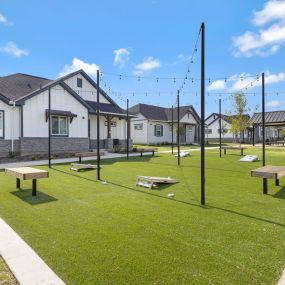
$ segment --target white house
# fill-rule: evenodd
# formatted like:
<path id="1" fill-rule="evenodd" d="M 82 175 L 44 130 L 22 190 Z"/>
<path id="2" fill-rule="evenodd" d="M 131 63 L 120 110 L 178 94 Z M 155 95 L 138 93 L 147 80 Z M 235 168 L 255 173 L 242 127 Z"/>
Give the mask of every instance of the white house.
<path id="1" fill-rule="evenodd" d="M 248 129 L 244 130 L 241 134 L 233 134 L 231 131 L 231 118 L 234 116 L 225 115 L 221 115 L 222 140 L 225 141 L 231 142 L 240 138 L 240 135 L 243 141 L 247 141 L 249 139 L 250 133 Z M 205 136 L 206 140 L 211 141 L 215 141 L 219 140 L 220 133 L 219 114 L 217 113 L 213 113 L 205 119 Z M 247 118 L 249 121 L 249 115 L 245 115 Z"/>
<path id="2" fill-rule="evenodd" d="M 142 104 L 138 104 L 130 108 L 130 112 L 137 117 L 131 119 L 131 137 L 134 143 L 141 144 L 152 144 L 171 143 L 172 139 L 172 108 L 165 108 L 152 105 Z M 180 140 L 181 144 L 189 144 L 199 141 L 200 119 L 193 106 L 180 106 L 180 121 L 182 133 L 180 136 Z M 175 144 L 177 140 L 177 129 L 178 123 L 177 112 L 177 108 L 174 108 L 173 117 L 174 122 L 173 139 Z"/>
<path id="3" fill-rule="evenodd" d="M 51 147 L 53 153 L 70 153 L 78 151 L 87 151 L 96 147 L 97 141 L 96 113 L 97 103 L 96 101 L 97 85 L 82 69 L 55 80 L 19 73 L 6 76 L 0 77 L 0 156 L 6 156 L 10 153 L 17 153 L 21 155 L 40 154 L 48 153 L 48 129 L 49 119 L 48 115 L 49 103 L 49 93 L 50 95 L 51 122 Z M 126 135 L 127 131 L 126 112 L 122 109 L 100 88 L 100 146 L 109 150 L 113 149 L 114 145 L 119 145 L 124 149 L 126 146 Z"/>

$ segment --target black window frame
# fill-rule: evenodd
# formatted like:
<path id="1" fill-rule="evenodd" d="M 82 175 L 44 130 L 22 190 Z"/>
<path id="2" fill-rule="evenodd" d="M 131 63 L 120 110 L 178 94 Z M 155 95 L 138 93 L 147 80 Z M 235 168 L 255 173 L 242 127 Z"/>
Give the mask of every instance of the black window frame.
<path id="1" fill-rule="evenodd" d="M 83 82 L 82 78 L 77 78 L 77 86 L 78 88 L 82 88 L 83 86 Z"/>

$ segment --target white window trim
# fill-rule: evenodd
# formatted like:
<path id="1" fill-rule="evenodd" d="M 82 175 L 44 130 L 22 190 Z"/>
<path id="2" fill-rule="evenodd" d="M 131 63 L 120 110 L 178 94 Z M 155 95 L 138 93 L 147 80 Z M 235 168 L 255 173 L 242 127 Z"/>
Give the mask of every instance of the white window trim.
<path id="1" fill-rule="evenodd" d="M 52 115 L 51 118 L 51 135 L 57 137 L 55 136 L 62 137 L 68 137 L 69 135 L 69 120 L 67 119 L 70 119 L 66 116 L 64 116 Z M 57 118 L 60 119 L 64 118 L 66 121 L 66 127 L 67 133 L 65 134 L 55 134 L 54 135 L 52 126 L 53 118 Z M 59 120 L 58 119 L 58 124 L 59 124 Z M 59 125 L 58 126 L 59 129 Z"/>

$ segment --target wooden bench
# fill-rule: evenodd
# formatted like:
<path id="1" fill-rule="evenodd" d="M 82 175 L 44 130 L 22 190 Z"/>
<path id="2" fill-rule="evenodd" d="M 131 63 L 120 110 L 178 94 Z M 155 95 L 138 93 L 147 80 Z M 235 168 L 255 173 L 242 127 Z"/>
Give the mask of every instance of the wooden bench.
<path id="1" fill-rule="evenodd" d="M 97 156 L 97 152 L 81 152 L 79 153 L 75 153 L 75 157 L 79 157 L 79 163 L 80 165 L 82 161 L 82 157 L 92 157 Z M 100 156 L 104 155 L 105 154 L 104 152 L 100 152 Z"/>
<path id="2" fill-rule="evenodd" d="M 152 153 L 152 156 L 154 156 L 154 153 L 157 152 L 157 148 L 138 148 L 137 151 L 138 152 L 141 154 L 141 158 L 143 155 L 143 153 L 150 153 L 148 152 Z"/>
<path id="3" fill-rule="evenodd" d="M 222 148 L 224 151 L 224 155 L 226 155 L 226 151 L 229 150 L 240 150 L 241 152 L 242 157 L 244 154 L 244 150 L 248 148 L 247 147 L 237 146 L 222 146 Z"/>
<path id="4" fill-rule="evenodd" d="M 93 169 L 97 169 L 97 165 L 91 164 L 83 164 L 75 163 L 71 163 L 70 171 L 71 170 L 78 171 L 82 170 Z"/>
<path id="5" fill-rule="evenodd" d="M 279 186 L 279 179 L 285 176 L 285 166 L 274 166 L 268 165 L 251 171 L 251 176 L 253 177 L 257 177 L 267 179 L 274 179 L 275 181 L 275 185 L 278 186 Z"/>
<path id="6" fill-rule="evenodd" d="M 285 141 L 276 141 L 276 143 L 277 145 L 282 144 L 284 147 L 285 145 Z"/>
<path id="7" fill-rule="evenodd" d="M 5 173 L 6 175 L 16 177 L 16 186 L 19 190 L 20 188 L 20 180 L 32 180 L 32 195 L 36 197 L 37 191 L 37 179 L 46 178 L 50 177 L 49 176 L 49 172 L 47 171 L 29 167 L 20 167 L 18 168 L 7 168 L 5 169 Z"/>
<path id="8" fill-rule="evenodd" d="M 161 177 L 143 176 L 139 176 L 137 177 L 136 186 L 142 186 L 151 189 L 156 186 L 160 184 L 173 184 L 179 182 L 175 179 L 173 179 L 169 177 Z"/>

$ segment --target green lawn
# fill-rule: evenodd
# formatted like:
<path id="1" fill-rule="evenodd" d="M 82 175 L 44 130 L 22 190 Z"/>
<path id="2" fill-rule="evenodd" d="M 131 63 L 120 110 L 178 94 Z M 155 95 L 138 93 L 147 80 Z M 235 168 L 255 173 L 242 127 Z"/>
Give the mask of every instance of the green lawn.
<path id="1" fill-rule="evenodd" d="M 216 149 L 206 152 L 206 180 L 207 206 L 203 208 L 199 206 L 200 192 L 200 152 L 193 152 L 191 157 L 181 159 L 181 167 L 176 166 L 176 159 L 170 155 L 158 155 L 154 157 L 131 158 L 129 162 L 124 159 L 116 160 L 104 160 L 102 167 L 102 178 L 107 180 L 107 186 L 96 181 L 96 171 L 91 171 L 78 173 L 69 171 L 69 165 L 56 165 L 50 172 L 50 179 L 39 180 L 40 195 L 36 198 L 31 198 L 31 190 L 15 191 L 15 180 L 0 173 L 0 214 L 38 253 L 67 284 L 276 284 L 285 265 L 285 179 L 281 179 L 279 187 L 274 186 L 274 181 L 269 181 L 269 195 L 262 195 L 262 179 L 250 178 L 250 169 L 258 167 L 261 163 L 239 163 L 238 151 L 231 151 L 220 159 Z M 136 175 L 170 176 L 179 179 L 180 183 L 160 190 L 149 190 L 134 186 Z M 268 164 L 285 165 L 285 152 L 270 150 L 268 154 Z M 167 193 L 175 193 L 174 199 L 167 199 Z M 30 188 L 30 181 L 22 184 L 24 189 Z M 262 151 L 250 149 L 246 152 L 252 154 Z"/>
<path id="2" fill-rule="evenodd" d="M 11 272 L 9 270 L 6 264 L 0 255 L 0 284 L 3 285 L 14 285 L 18 284 L 15 279 Z"/>

